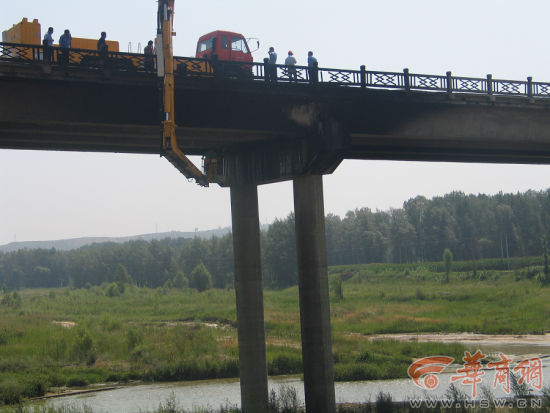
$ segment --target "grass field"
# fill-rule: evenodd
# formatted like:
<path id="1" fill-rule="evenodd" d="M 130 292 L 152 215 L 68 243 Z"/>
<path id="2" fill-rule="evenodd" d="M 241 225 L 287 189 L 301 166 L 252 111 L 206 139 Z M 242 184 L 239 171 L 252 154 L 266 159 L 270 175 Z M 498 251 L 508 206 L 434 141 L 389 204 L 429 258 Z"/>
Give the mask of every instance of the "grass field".
<path id="1" fill-rule="evenodd" d="M 200 293 L 194 290 L 162 289 L 153 290 L 128 286 L 122 296 L 110 297 L 105 294 L 106 288 L 95 287 L 77 290 L 26 290 L 4 294 L 0 308 L 0 403 L 13 403 L 27 397 L 42 395 L 45 391 L 100 382 L 140 380 L 149 381 L 164 381 L 232 377 L 239 376 L 234 290 L 210 290 Z M 466 267 L 456 263 L 461 272 L 452 272 L 449 283 L 444 283 L 442 270 L 436 264 L 386 265 L 377 264 L 330 268 L 332 328 L 336 380 L 347 380 L 404 377 L 413 358 L 443 353 L 461 360 L 464 349 L 462 345 L 417 342 L 371 341 L 367 335 L 376 333 L 434 332 L 541 333 L 550 329 L 550 289 L 536 281 L 536 268 L 517 268 L 513 270 L 481 269 L 474 275 Z M 268 367 L 270 375 L 301 373 L 301 360 L 299 311 L 297 286 L 281 291 L 264 291 Z"/>

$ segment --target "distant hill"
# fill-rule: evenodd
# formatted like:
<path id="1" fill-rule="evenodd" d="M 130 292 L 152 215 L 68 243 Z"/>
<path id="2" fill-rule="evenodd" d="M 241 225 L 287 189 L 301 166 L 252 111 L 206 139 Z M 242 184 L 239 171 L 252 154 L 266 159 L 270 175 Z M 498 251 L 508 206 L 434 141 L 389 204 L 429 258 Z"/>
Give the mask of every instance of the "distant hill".
<path id="1" fill-rule="evenodd" d="M 192 232 L 171 231 L 169 232 L 145 234 L 123 237 L 86 237 L 60 240 L 42 241 L 36 241 L 14 242 L 0 246 L 0 252 L 10 252 L 22 249 L 49 249 L 54 248 L 58 250 L 69 250 L 96 243 L 102 243 L 109 242 L 122 243 L 134 240 L 141 240 L 150 241 L 154 239 L 160 240 L 166 238 L 192 238 L 196 237 L 208 239 L 214 236 L 222 236 L 231 232 L 231 227 L 220 228 L 218 229 Z"/>

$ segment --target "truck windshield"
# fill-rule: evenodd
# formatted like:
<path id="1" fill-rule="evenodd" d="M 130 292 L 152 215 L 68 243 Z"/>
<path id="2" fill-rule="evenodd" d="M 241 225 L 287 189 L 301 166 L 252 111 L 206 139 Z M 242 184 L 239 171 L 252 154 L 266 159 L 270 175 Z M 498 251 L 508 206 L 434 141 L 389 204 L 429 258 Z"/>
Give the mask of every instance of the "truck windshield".
<path id="1" fill-rule="evenodd" d="M 210 49 L 213 47 L 213 42 L 215 38 L 210 38 L 199 43 L 198 46 L 198 53 L 200 53 Z"/>
<path id="2" fill-rule="evenodd" d="M 232 37 L 231 42 L 231 47 L 232 51 L 239 51 L 245 53 L 249 53 L 249 51 L 246 43 L 244 39 L 242 38 L 236 37 Z"/>

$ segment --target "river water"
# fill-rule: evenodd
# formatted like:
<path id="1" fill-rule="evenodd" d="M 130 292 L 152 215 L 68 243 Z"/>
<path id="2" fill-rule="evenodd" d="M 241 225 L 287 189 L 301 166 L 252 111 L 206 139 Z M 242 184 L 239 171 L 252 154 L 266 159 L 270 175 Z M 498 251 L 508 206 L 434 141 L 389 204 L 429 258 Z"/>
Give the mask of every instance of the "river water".
<path id="1" fill-rule="evenodd" d="M 240 406 L 240 389 L 238 379 L 228 380 L 198 381 L 190 382 L 144 384 L 120 387 L 116 389 L 61 397 L 47 400 L 46 406 L 87 406 L 95 413 L 131 413 L 153 411 L 170 399 L 174 399 L 178 407 L 190 410 L 201 407 L 206 408 L 218 408 L 223 405 Z M 375 400 L 379 392 L 389 393 L 394 401 L 405 401 L 413 399 L 443 398 L 450 383 L 451 376 L 457 374 L 456 370 L 459 366 L 453 370 L 438 375 L 440 385 L 435 390 L 427 391 L 416 386 L 411 379 L 403 379 L 378 381 L 336 382 L 335 387 L 337 403 L 361 403 Z M 543 345 L 519 343 L 493 343 L 489 346 L 483 345 L 478 346 L 486 352 L 494 352 L 505 351 L 509 354 L 533 354 L 542 355 L 550 353 L 550 347 Z M 279 377 L 269 379 L 269 388 L 278 391 L 284 386 L 294 388 L 302 404 L 304 400 L 303 383 L 299 377 Z M 481 384 L 490 387 L 495 397 L 503 397 L 507 395 L 499 388 L 493 389 L 495 370 L 487 370 Z M 550 386 L 550 360 L 543 356 L 543 386 Z M 471 393 L 472 386 L 458 384 L 459 389 L 468 394 Z M 535 389 L 534 394 L 540 393 Z M 478 395 L 480 389 L 478 384 Z"/>

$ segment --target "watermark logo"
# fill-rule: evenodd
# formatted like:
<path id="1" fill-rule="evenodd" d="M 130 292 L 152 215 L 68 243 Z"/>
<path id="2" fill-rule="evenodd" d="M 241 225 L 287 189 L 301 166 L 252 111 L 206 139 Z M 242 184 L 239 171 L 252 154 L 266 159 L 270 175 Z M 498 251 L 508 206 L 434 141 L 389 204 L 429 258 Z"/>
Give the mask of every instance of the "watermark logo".
<path id="1" fill-rule="evenodd" d="M 475 399 L 477 395 L 477 388 L 482 382 L 487 369 L 496 371 L 493 382 L 493 389 L 499 387 L 510 395 L 510 376 L 512 372 L 520 376 L 517 381 L 520 385 L 524 383 L 535 389 L 541 390 L 543 382 L 542 362 L 540 358 L 530 358 L 519 362 L 511 369 L 512 360 L 502 353 L 499 353 L 499 360 L 486 363 L 485 368 L 482 362 L 488 356 L 484 354 L 478 349 L 474 354 L 464 351 L 463 365 L 456 369 L 456 374 L 452 375 L 450 379 L 451 383 L 458 382 L 464 386 L 471 386 L 471 397 Z M 426 390 L 435 390 L 439 384 L 438 375 L 455 360 L 446 356 L 432 356 L 420 359 L 411 364 L 408 369 L 408 374 L 416 386 Z"/>
<path id="2" fill-rule="evenodd" d="M 495 389 L 500 386 L 508 395 L 510 392 L 510 367 L 511 359 L 507 358 L 503 353 L 499 353 L 500 361 L 493 362 L 489 362 L 487 365 L 488 368 L 495 368 L 495 376 L 493 384 L 493 388 Z"/>
<path id="3" fill-rule="evenodd" d="M 541 390 L 543 381 L 543 376 L 542 363 L 540 358 L 529 358 L 531 359 L 524 360 L 517 364 L 513 371 L 515 372 L 519 372 L 520 376 L 518 383 L 519 384 L 527 383 L 530 386 L 539 390 Z"/>
<path id="4" fill-rule="evenodd" d="M 465 351 L 465 355 L 463 359 L 464 363 L 463 367 L 456 370 L 459 374 L 451 376 L 451 382 L 460 381 L 464 385 L 472 385 L 472 397 L 475 398 L 476 394 L 477 384 L 481 383 L 482 377 L 486 374 L 482 369 L 481 360 L 487 357 L 478 350 L 473 356 L 467 351 Z"/>
<path id="5" fill-rule="evenodd" d="M 477 407 L 481 409 L 501 409 L 505 408 L 528 409 L 542 409 L 544 406 L 543 400 L 539 398 L 519 398 L 514 400 L 504 399 L 497 399 L 465 400 L 457 401 L 446 399 L 441 400 L 429 399 L 413 399 L 409 400 L 409 406 L 414 409 L 418 409 L 423 407 L 431 409 L 439 408 L 446 409 L 473 409 Z"/>
<path id="6" fill-rule="evenodd" d="M 413 380 L 414 384 L 423 389 L 434 390 L 440 384 L 436 374 L 440 373 L 449 365 L 454 361 L 454 358 L 443 356 L 432 356 L 420 359 L 410 365 L 407 372 L 410 378 Z"/>

